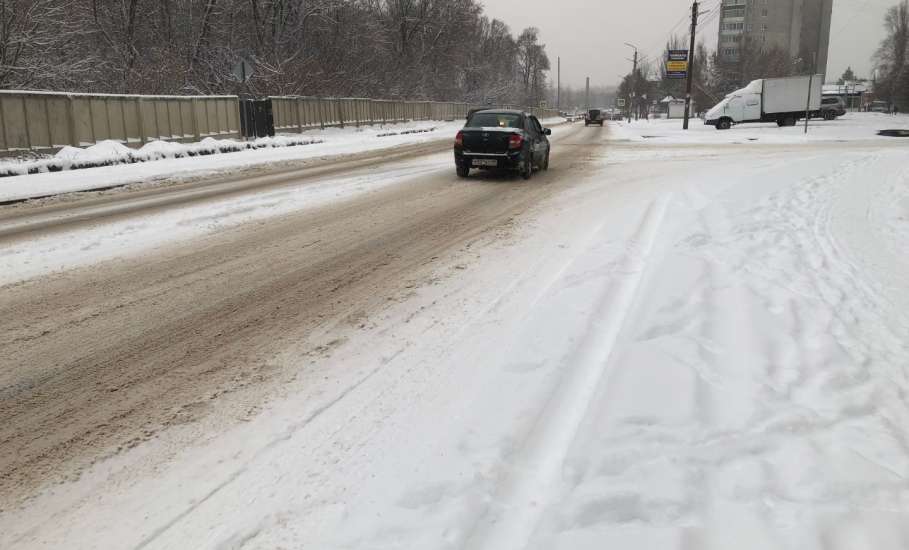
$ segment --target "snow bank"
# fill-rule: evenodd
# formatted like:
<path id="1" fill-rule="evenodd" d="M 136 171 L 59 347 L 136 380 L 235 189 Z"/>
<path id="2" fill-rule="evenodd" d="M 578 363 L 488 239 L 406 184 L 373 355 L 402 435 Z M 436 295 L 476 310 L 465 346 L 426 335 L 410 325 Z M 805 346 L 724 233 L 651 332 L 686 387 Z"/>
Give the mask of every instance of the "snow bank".
<path id="1" fill-rule="evenodd" d="M 136 151 L 116 141 L 106 140 L 84 149 L 66 146 L 51 158 L 22 162 L 10 162 L 0 164 L 0 177 L 34 174 L 45 172 L 55 172 L 120 164 L 199 156 L 240 151 L 244 150 L 307 145 L 322 142 L 318 139 L 298 137 L 277 136 L 261 138 L 250 142 L 205 138 L 201 142 L 184 144 L 175 142 L 151 141 Z"/>
<path id="2" fill-rule="evenodd" d="M 230 173 L 236 170 L 282 162 L 297 162 L 329 156 L 353 154 L 405 145 L 410 145 L 452 138 L 465 122 L 459 120 L 448 122 L 432 121 L 364 127 L 329 128 L 306 132 L 303 136 L 296 134 L 264 138 L 254 142 L 263 148 L 241 149 L 231 154 L 215 155 L 207 152 L 217 148 L 226 150 L 225 144 L 244 144 L 236 141 L 207 139 L 197 144 L 181 144 L 169 142 L 153 142 L 138 150 L 129 150 L 132 155 L 141 155 L 156 161 L 136 163 L 113 162 L 90 169 L 76 172 L 46 169 L 37 173 L 17 175 L 0 179 L 0 202 L 21 200 L 58 194 L 171 179 L 194 178 Z M 89 150 L 67 147 L 54 157 L 53 162 L 74 162 Z M 298 139 L 309 141 L 311 145 L 304 147 L 290 147 L 278 146 Z M 11 166 L 24 163 L 0 163 L 0 172 Z M 187 154 L 176 155 L 178 147 Z M 380 139 L 378 134 L 392 134 Z M 416 133 L 410 130 L 430 130 Z"/>
<path id="3" fill-rule="evenodd" d="M 662 119 L 634 121 L 630 124 L 625 122 L 609 122 L 612 139 L 622 141 L 693 144 L 717 144 L 757 142 L 781 144 L 825 141 L 898 139 L 878 135 L 880 131 L 889 129 L 909 130 L 909 116 L 894 116 L 878 113 L 849 113 L 834 121 L 810 120 L 808 134 L 804 134 L 804 121 L 795 127 L 780 128 L 775 123 L 738 125 L 727 131 L 718 131 L 712 126 L 706 126 L 701 119 L 691 119 L 689 131 L 682 130 L 683 121 Z"/>

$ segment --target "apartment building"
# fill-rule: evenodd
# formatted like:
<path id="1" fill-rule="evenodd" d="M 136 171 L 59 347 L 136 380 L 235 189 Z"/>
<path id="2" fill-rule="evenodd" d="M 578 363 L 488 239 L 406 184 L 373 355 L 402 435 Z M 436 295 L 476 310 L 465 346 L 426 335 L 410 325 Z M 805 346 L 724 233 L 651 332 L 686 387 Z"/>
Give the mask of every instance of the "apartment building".
<path id="1" fill-rule="evenodd" d="M 719 28 L 718 53 L 721 61 L 734 62 L 740 59 L 743 48 L 769 49 L 776 47 L 788 52 L 792 57 L 801 59 L 803 68 L 808 71 L 816 69 L 819 73 L 826 74 L 833 0 L 722 0 Z"/>

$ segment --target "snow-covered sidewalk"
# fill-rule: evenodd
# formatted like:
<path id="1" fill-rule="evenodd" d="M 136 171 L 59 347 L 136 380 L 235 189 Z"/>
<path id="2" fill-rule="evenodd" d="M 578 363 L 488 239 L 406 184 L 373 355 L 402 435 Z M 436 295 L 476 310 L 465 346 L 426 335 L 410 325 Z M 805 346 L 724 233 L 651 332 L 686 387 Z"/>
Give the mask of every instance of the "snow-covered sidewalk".
<path id="1" fill-rule="evenodd" d="M 230 151 L 235 148 L 230 140 L 206 140 L 197 144 L 155 142 L 137 151 L 127 151 L 126 147 L 112 142 L 107 142 L 82 150 L 69 147 L 61 151 L 55 165 L 67 165 L 84 161 L 94 164 L 112 164 L 78 171 L 46 172 L 0 178 L 0 203 L 65 193 L 142 183 L 151 183 L 221 175 L 253 167 L 369 152 L 403 146 L 453 139 L 455 133 L 464 125 L 464 120 L 415 122 L 400 124 L 324 129 L 260 139 L 252 143 L 259 144 L 255 148 L 219 154 L 206 154 L 218 150 Z M 557 118 L 542 121 L 548 125 L 560 125 L 565 119 Z M 131 156 L 142 160 L 137 164 L 124 164 Z M 20 163 L 11 163 L 0 171 L 10 171 Z"/>
<path id="2" fill-rule="evenodd" d="M 260 148 L 214 155 L 174 157 L 177 150 L 211 149 L 214 144 L 206 143 L 186 145 L 160 142 L 145 153 L 149 161 L 136 164 L 118 164 L 75 171 L 49 172 L 0 178 L 0 202 L 121 185 L 211 176 L 263 165 L 366 152 L 445 139 L 452 136 L 463 125 L 463 121 L 446 122 L 430 121 L 395 125 L 354 128 L 315 130 L 292 136 L 281 136 L 268 140 L 269 144 L 292 138 L 307 140 L 311 143 L 304 146 Z M 97 161 L 103 156 L 113 164 L 125 154 L 122 146 L 99 145 L 82 152 L 81 156 Z M 74 152 L 73 148 L 67 148 L 63 153 L 72 157 Z"/>

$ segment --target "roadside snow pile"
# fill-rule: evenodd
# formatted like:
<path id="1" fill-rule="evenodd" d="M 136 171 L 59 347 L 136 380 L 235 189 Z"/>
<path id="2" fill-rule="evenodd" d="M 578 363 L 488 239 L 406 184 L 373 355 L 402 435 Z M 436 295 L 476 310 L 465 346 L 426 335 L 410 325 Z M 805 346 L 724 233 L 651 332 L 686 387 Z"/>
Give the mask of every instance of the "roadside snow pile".
<path id="1" fill-rule="evenodd" d="M 701 119 L 692 119 L 689 131 L 683 130 L 681 120 L 655 119 L 634 121 L 630 124 L 623 122 L 609 122 L 610 139 L 618 141 L 670 143 L 675 144 L 738 144 L 754 142 L 769 144 L 789 144 L 794 143 L 869 140 L 893 140 L 880 132 L 889 130 L 898 133 L 909 129 L 909 116 L 894 116 L 877 113 L 849 113 L 833 121 L 814 119 L 810 121 L 807 136 L 804 131 L 804 120 L 795 127 L 779 127 L 774 123 L 748 123 L 733 126 L 730 130 L 718 131 L 712 126 L 706 126 Z"/>
<path id="2" fill-rule="evenodd" d="M 377 137 L 386 137 L 400 135 L 405 135 L 421 133 L 427 133 L 435 131 L 436 129 L 434 126 L 429 128 L 421 129 L 414 129 L 406 130 L 399 132 L 390 132 L 377 134 Z"/>
<path id="3" fill-rule="evenodd" d="M 52 157 L 44 159 L 22 162 L 11 162 L 0 164 L 0 177 L 23 175 L 123 164 L 169 159 L 210 155 L 257 149 L 300 146 L 321 143 L 322 139 L 283 136 L 261 138 L 248 142 L 207 138 L 195 143 L 183 143 L 160 141 L 151 141 L 138 150 L 131 149 L 118 141 L 107 140 L 83 149 L 69 146 L 65 147 Z"/>

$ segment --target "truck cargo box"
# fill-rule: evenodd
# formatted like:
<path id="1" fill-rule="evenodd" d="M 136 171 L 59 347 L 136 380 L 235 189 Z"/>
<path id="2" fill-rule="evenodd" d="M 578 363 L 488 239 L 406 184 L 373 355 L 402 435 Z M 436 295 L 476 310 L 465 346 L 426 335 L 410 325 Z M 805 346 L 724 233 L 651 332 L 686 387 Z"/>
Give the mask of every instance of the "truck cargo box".
<path id="1" fill-rule="evenodd" d="M 808 103 L 809 81 L 811 88 L 811 98 L 808 110 L 815 111 L 820 108 L 822 94 L 823 78 L 822 74 L 813 77 L 803 76 L 763 79 L 763 112 L 767 114 L 798 112 L 804 112 Z"/>

